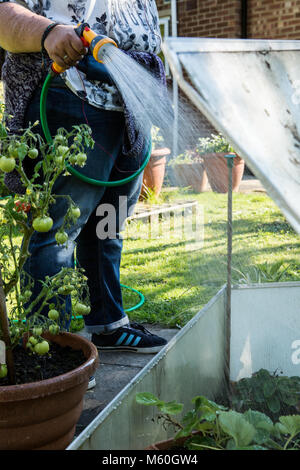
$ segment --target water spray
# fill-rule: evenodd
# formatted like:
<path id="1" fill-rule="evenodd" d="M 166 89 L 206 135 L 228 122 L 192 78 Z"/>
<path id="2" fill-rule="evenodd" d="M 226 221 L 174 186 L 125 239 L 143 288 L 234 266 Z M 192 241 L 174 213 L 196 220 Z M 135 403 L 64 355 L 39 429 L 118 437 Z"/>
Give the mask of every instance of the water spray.
<path id="1" fill-rule="evenodd" d="M 75 29 L 76 34 L 79 36 L 85 47 L 89 48 L 94 59 L 99 63 L 103 63 L 103 58 L 108 47 L 118 47 L 114 40 L 106 36 L 97 34 L 89 28 L 88 23 L 80 23 Z M 52 144 L 53 140 L 48 126 L 46 108 L 48 92 L 53 78 L 61 74 L 66 70 L 54 62 L 53 62 L 50 69 L 43 86 L 40 99 L 40 113 L 41 125 L 48 144 Z M 97 186 L 111 187 L 123 185 L 133 180 L 142 173 L 149 161 L 151 156 L 152 145 L 151 138 L 149 138 L 149 146 L 144 161 L 138 170 L 128 177 L 117 181 L 102 181 L 87 177 L 78 171 L 70 165 L 67 165 L 67 170 L 74 176 L 86 183 Z"/>

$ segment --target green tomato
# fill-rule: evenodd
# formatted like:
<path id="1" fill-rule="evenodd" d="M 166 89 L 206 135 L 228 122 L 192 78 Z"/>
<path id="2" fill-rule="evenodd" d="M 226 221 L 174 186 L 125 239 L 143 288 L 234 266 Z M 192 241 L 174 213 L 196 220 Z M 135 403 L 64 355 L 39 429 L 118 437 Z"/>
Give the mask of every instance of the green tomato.
<path id="1" fill-rule="evenodd" d="M 53 221 L 51 217 L 43 216 L 45 217 L 37 217 L 33 222 L 33 228 L 38 232 L 46 232 L 50 231 L 53 225 Z"/>
<path id="2" fill-rule="evenodd" d="M 55 136 L 55 141 L 56 143 L 65 144 L 67 143 L 67 140 L 63 135 L 59 134 Z"/>
<path id="3" fill-rule="evenodd" d="M 0 159 L 0 169 L 5 172 L 8 173 L 13 171 L 16 165 L 16 162 L 14 158 L 13 157 L 9 157 L 3 156 Z"/>
<path id="4" fill-rule="evenodd" d="M 85 163 L 87 159 L 87 155 L 84 153 L 79 153 L 76 158 L 76 161 L 79 166 L 84 166 Z"/>
<path id="5" fill-rule="evenodd" d="M 60 166 L 63 164 L 64 160 L 63 156 L 56 156 L 54 160 L 57 165 Z"/>
<path id="6" fill-rule="evenodd" d="M 48 353 L 50 348 L 49 343 L 45 340 L 41 342 L 36 344 L 34 347 L 34 351 L 38 354 L 40 355 L 44 355 Z"/>
<path id="7" fill-rule="evenodd" d="M 58 293 L 62 295 L 69 295 L 72 291 L 74 288 L 74 286 L 69 284 L 70 285 L 63 286 L 58 289 Z"/>
<path id="8" fill-rule="evenodd" d="M 51 309 L 48 313 L 48 318 L 54 321 L 58 320 L 59 318 L 59 312 L 57 310 L 53 309 Z"/>
<path id="9" fill-rule="evenodd" d="M 7 366 L 6 364 L 1 364 L 0 367 L 0 379 L 3 378 L 5 378 L 6 377 L 8 373 Z"/>
<path id="10" fill-rule="evenodd" d="M 62 145 L 60 145 L 57 149 L 57 150 L 59 154 L 59 155 L 63 156 L 67 154 L 69 151 L 69 147 Z"/>
<path id="11" fill-rule="evenodd" d="M 71 214 L 74 218 L 78 219 L 80 216 L 81 215 L 81 211 L 80 211 L 79 207 L 72 207 L 71 210 Z"/>
<path id="12" fill-rule="evenodd" d="M 33 334 L 36 336 L 41 336 L 43 332 L 43 328 L 41 327 L 37 327 L 33 328 Z"/>
<path id="13" fill-rule="evenodd" d="M 50 324 L 49 329 L 50 334 L 55 335 L 57 335 L 60 329 L 58 325 L 51 325 Z"/>
<path id="14" fill-rule="evenodd" d="M 38 157 L 39 153 L 37 149 L 35 148 L 31 148 L 28 152 L 28 157 L 32 159 L 36 159 Z"/>
<path id="15" fill-rule="evenodd" d="M 27 301 L 31 298 L 32 294 L 32 291 L 28 290 L 26 291 L 25 291 L 23 296 L 24 296 L 25 301 Z"/>
<path id="16" fill-rule="evenodd" d="M 68 238 L 68 234 L 65 232 L 57 232 L 55 236 L 56 241 L 58 245 L 62 245 L 67 242 Z"/>
<path id="17" fill-rule="evenodd" d="M 72 155 L 69 159 L 71 165 L 75 165 L 77 163 L 77 159 L 76 155 Z"/>
<path id="18" fill-rule="evenodd" d="M 29 337 L 29 341 L 34 347 L 38 342 L 38 341 L 34 336 L 30 336 L 32 337 Z"/>
<path id="19" fill-rule="evenodd" d="M 74 307 L 74 311 L 76 314 L 77 315 L 88 315 L 90 313 L 91 309 L 88 305 L 87 307 L 86 305 L 79 302 L 77 302 Z"/>

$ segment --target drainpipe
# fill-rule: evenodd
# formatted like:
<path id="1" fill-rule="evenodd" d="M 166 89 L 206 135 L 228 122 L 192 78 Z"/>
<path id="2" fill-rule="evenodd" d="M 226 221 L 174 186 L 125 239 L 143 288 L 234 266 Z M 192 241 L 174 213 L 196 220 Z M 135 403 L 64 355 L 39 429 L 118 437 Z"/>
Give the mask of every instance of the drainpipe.
<path id="1" fill-rule="evenodd" d="M 246 0 L 241 0 L 241 38 L 243 39 L 247 39 L 248 37 L 248 1 Z"/>
<path id="2" fill-rule="evenodd" d="M 174 115 L 173 138 L 173 156 L 177 156 L 178 152 L 178 97 L 179 99 L 178 90 L 178 84 L 175 78 L 173 76 L 173 95 Z M 177 5 L 176 0 L 171 0 L 171 10 L 172 32 L 172 37 L 177 37 Z"/>

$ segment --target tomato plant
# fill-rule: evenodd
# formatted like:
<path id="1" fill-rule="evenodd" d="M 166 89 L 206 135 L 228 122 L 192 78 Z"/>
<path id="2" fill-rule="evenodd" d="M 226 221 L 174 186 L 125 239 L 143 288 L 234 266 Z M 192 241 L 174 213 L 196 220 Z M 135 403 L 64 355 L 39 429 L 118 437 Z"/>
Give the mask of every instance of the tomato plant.
<path id="1" fill-rule="evenodd" d="M 23 195 L 11 196 L 0 204 L 0 294 L 6 308 L 0 310 L 1 320 L 0 325 L 0 340 L 6 342 L 7 355 L 10 355 L 16 346 L 22 343 L 30 355 L 46 355 L 51 349 L 51 343 L 42 338 L 42 334 L 48 331 L 53 335 L 62 331 L 70 313 L 65 313 L 67 296 L 72 295 L 76 302 L 78 311 L 81 303 L 81 312 L 89 313 L 89 295 L 87 281 L 84 270 L 79 267 L 73 268 L 62 268 L 60 272 L 39 281 L 40 289 L 38 294 L 33 294 L 36 282 L 23 270 L 30 253 L 30 242 L 33 235 L 41 238 L 54 227 L 51 208 L 56 202 L 58 197 L 66 199 L 67 209 L 61 225 L 55 228 L 55 240 L 58 246 L 67 244 L 69 231 L 80 216 L 80 210 L 69 195 L 56 195 L 53 190 L 56 180 L 65 173 L 67 164 L 77 164 L 78 155 L 80 166 L 86 163 L 86 149 L 94 145 L 89 127 L 85 125 L 75 126 L 70 132 L 60 128 L 50 145 L 35 131 L 36 122 L 17 135 L 12 135 L 4 123 L 0 121 L 0 172 L 8 173 L 14 170 L 25 190 Z M 25 165 L 27 160 L 32 160 L 33 171 L 30 176 L 26 174 Z M 0 378 L 7 374 L 7 365 L 0 365 Z M 7 361 L 9 373 L 11 367 Z"/>

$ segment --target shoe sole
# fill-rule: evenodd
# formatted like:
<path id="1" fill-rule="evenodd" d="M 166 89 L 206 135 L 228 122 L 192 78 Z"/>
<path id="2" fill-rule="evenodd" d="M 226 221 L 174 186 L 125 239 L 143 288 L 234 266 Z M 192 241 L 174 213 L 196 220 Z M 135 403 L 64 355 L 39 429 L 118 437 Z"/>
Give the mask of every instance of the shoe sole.
<path id="1" fill-rule="evenodd" d="M 109 347 L 97 346 L 96 344 L 97 349 L 103 352 L 104 351 L 112 351 L 129 352 L 145 354 L 151 354 L 159 352 L 165 345 L 147 348 L 137 348 L 121 346 L 119 347 L 113 346 L 115 347 Z"/>

